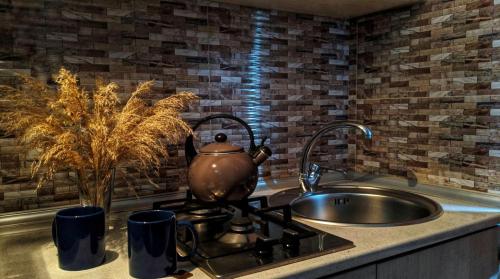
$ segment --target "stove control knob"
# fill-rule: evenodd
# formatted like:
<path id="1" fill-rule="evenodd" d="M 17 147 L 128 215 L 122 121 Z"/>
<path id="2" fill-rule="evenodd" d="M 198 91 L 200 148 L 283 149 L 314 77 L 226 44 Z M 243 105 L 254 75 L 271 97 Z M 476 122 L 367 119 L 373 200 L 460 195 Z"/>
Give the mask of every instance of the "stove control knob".
<path id="1" fill-rule="evenodd" d="M 284 248 L 291 249 L 297 249 L 300 245 L 300 236 L 298 232 L 288 228 L 287 228 L 283 230 L 283 233 L 281 241 L 281 242 Z"/>
<path id="2" fill-rule="evenodd" d="M 258 235 L 256 239 L 255 248 L 255 252 L 260 256 L 267 256 L 272 255 L 273 251 L 273 246 L 275 241 L 272 238 L 264 236 Z"/>

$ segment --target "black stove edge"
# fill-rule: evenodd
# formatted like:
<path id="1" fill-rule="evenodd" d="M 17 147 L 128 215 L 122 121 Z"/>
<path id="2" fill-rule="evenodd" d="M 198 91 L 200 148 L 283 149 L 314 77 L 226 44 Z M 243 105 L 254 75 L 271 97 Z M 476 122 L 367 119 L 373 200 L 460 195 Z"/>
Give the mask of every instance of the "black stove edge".
<path id="1" fill-rule="evenodd" d="M 259 267 L 246 270 L 230 274 L 222 275 L 215 274 L 197 263 L 193 261 L 191 261 L 195 266 L 199 268 L 207 275 L 211 278 L 216 279 L 230 279 L 251 274 L 254 273 L 263 271 L 279 267 L 290 264 L 293 264 L 302 261 L 322 256 L 329 254 L 346 250 L 356 247 L 351 240 L 345 240 L 349 242 L 342 246 L 341 246 L 312 254 L 303 256 L 302 257 L 294 258 L 284 261 L 263 265 Z"/>
<path id="2" fill-rule="evenodd" d="M 266 264 L 261 266 L 232 273 L 223 275 L 215 274 L 215 270 L 206 269 L 204 265 L 200 265 L 200 261 L 197 262 L 192 260 L 191 263 L 193 263 L 196 267 L 200 269 L 207 275 L 211 278 L 218 279 L 230 279 L 251 274 L 254 273 L 272 269 L 290 264 L 292 264 L 311 259 L 334 253 L 347 250 L 356 247 L 352 241 L 342 238 L 346 242 L 344 245 L 311 254 L 289 259 L 285 261 L 278 262 Z"/>

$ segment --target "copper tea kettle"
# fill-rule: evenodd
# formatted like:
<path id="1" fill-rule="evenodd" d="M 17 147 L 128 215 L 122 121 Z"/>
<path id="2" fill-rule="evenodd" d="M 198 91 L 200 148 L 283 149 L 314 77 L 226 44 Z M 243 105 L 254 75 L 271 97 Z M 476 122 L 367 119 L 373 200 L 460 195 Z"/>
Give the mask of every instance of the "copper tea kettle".
<path id="1" fill-rule="evenodd" d="M 226 134 L 220 133 L 215 136 L 215 142 L 201 147 L 198 154 L 193 143 L 193 135 L 188 136 L 185 143 L 185 154 L 188 166 L 188 184 L 192 192 L 197 199 L 206 202 L 214 202 L 237 201 L 244 199 L 250 195 L 255 190 L 258 178 L 258 166 L 264 162 L 272 153 L 270 149 L 264 145 L 266 138 L 264 138 L 259 146 L 255 146 L 254 135 L 248 124 L 241 119 L 232 115 L 226 114 L 216 114 L 204 118 L 197 122 L 192 129 L 194 131 L 202 124 L 207 121 L 218 118 L 224 118 L 233 120 L 241 124 L 248 132 L 250 139 L 250 148 L 248 152 L 244 151 L 243 147 L 237 146 L 226 142 L 227 138 Z"/>

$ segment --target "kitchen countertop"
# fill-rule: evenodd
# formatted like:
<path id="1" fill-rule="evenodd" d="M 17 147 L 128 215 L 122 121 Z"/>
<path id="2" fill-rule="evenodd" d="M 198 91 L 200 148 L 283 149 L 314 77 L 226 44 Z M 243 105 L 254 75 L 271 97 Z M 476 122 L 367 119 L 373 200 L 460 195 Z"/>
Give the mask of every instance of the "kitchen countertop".
<path id="1" fill-rule="evenodd" d="M 500 200 L 497 196 L 441 187 L 420 185 L 401 180 L 359 176 L 353 181 L 342 181 L 338 184 L 385 187 L 411 191 L 431 198 L 440 203 L 444 211 L 443 215 L 436 219 L 425 223 L 394 227 L 359 227 L 326 225 L 300 220 L 308 225 L 350 240 L 354 242 L 354 248 L 251 274 L 241 278 L 277 278 L 281 277 L 294 278 L 307 278 L 324 276 L 363 265 L 470 233 L 495 226 L 500 223 Z M 116 212 L 111 215 L 110 228 L 107 243 L 107 262 L 93 269 L 75 272 L 63 271 L 58 268 L 56 250 L 52 243 L 50 226 L 54 208 L 46 211 L 41 218 L 25 218 L 23 222 L 12 222 L 12 215 L 0 216 L 0 278 L 129 278 L 126 236 L 126 223 L 127 211 Z M 269 195 L 277 191 L 297 185 L 294 179 L 262 181 L 254 196 Z M 188 262 L 178 264 L 180 272 L 174 277 L 181 278 L 209 278 L 205 273 Z M 151 206 L 151 202 L 143 198 L 141 207 L 139 202 L 132 210 Z"/>

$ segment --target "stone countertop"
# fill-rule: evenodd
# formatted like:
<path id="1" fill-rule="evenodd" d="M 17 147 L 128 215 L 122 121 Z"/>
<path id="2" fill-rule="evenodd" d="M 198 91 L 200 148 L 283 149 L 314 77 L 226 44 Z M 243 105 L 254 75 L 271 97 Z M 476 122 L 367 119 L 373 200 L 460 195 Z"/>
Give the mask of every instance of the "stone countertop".
<path id="1" fill-rule="evenodd" d="M 395 227 L 359 227 L 326 225 L 300 220 L 308 225 L 353 241 L 356 247 L 345 250 L 252 274 L 241 278 L 277 278 L 281 277 L 294 278 L 308 278 L 324 276 L 373 262 L 487 228 L 496 226 L 500 221 L 500 199 L 489 203 L 489 207 L 478 205 L 477 199 L 471 203 L 466 192 L 463 199 L 445 197 L 442 191 L 433 191 L 431 187 L 408 187 L 399 183 L 389 183 L 375 179 L 366 181 L 345 182 L 350 185 L 371 186 L 382 186 L 390 188 L 401 188 L 430 197 L 441 204 L 444 210 L 443 215 L 435 220 L 419 224 Z M 52 243 L 49 219 L 28 222 L 23 224 L 9 224 L 0 226 L 0 278 L 129 278 L 126 236 L 126 219 L 128 212 L 124 211 L 111 214 L 110 229 L 107 242 L 107 262 L 100 266 L 86 271 L 64 271 L 58 268 L 56 250 Z M 260 185 L 254 195 L 268 195 L 285 188 L 295 185 L 295 180 L 272 180 Z M 183 271 L 174 277 L 181 278 L 209 278 L 205 273 L 188 262 L 182 262 L 177 267 Z M 439 192 L 438 196 L 433 192 Z"/>

